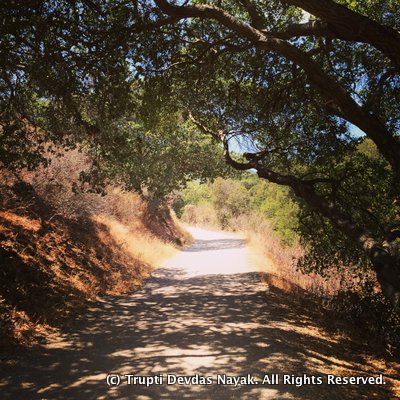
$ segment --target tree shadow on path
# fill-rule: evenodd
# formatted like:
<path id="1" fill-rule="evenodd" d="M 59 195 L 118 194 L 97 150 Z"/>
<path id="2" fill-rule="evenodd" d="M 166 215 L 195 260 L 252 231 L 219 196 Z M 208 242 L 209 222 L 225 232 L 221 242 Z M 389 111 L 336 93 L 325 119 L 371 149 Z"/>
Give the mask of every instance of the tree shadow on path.
<path id="1" fill-rule="evenodd" d="M 1 367 L 1 399 L 57 399 L 61 400 L 82 399 L 287 399 L 313 400 L 317 399 L 383 399 L 391 397 L 383 387 L 368 385 L 363 386 L 339 385 L 283 385 L 225 386 L 215 384 L 217 374 L 238 375 L 251 374 L 260 379 L 266 374 L 283 374 L 323 376 L 328 373 L 354 375 L 378 375 L 357 352 L 351 353 L 351 343 L 319 333 L 309 313 L 288 299 L 286 294 L 277 290 L 266 290 L 256 272 L 219 275 L 186 276 L 184 268 L 161 268 L 149 279 L 141 290 L 131 295 L 104 298 L 84 316 L 66 331 L 60 340 L 28 350 L 3 363 Z M 108 387 L 105 379 L 108 373 L 143 375 L 149 376 L 163 374 L 165 384 L 149 386 L 122 384 L 118 387 Z M 166 374 L 211 376 L 215 382 L 211 385 L 166 385 Z M 190 251 L 210 251 L 204 243 L 195 243 Z M 226 250 L 242 245 L 237 242 L 227 243 L 225 238 L 223 246 Z M 208 241 L 210 246 L 220 249 L 219 244 Z"/>

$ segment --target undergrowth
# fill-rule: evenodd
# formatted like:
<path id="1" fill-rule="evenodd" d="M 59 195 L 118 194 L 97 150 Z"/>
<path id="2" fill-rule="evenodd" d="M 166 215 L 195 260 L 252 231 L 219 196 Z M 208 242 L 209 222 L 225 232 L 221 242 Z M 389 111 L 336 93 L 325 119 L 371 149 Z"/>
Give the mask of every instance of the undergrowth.
<path id="1" fill-rule="evenodd" d="M 136 194 L 122 191 L 119 187 L 107 187 L 105 196 L 89 193 L 71 191 L 80 169 L 86 167 L 84 155 L 75 151 L 53 160 L 51 166 L 33 173 L 27 172 L 15 176 L 4 170 L 1 171 L 0 198 L 0 346 L 7 346 L 15 343 L 29 345 L 39 338 L 55 331 L 74 315 L 81 313 L 99 295 L 117 295 L 139 288 L 146 276 L 164 260 L 172 255 L 177 249 L 177 243 L 184 243 L 188 238 L 166 210 L 161 215 L 150 216 L 145 202 Z"/>

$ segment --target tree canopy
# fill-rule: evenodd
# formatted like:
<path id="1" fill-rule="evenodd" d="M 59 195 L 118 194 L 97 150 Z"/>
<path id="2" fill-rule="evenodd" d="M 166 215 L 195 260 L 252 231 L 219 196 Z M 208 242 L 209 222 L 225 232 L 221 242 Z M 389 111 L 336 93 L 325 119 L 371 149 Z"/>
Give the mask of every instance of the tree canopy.
<path id="1" fill-rule="evenodd" d="M 362 267 L 372 266 L 385 293 L 396 305 L 400 298 L 399 210 L 400 146 L 399 132 L 400 116 L 400 10 L 396 0 L 283 0 L 261 1 L 241 0 L 176 2 L 161 0 L 128 1 L 124 0 L 38 1 L 20 2 L 8 0 L 1 5 L 2 26 L 0 91 L 2 134 L 0 138 L 2 159 L 9 165 L 37 163 L 37 152 L 25 146 L 34 126 L 44 128 L 34 143 L 40 146 L 45 136 L 68 145 L 84 140 L 96 144 L 118 168 L 128 172 L 142 163 L 138 158 L 129 158 L 130 151 L 137 157 L 140 137 L 154 144 L 153 135 L 172 138 L 177 131 L 176 142 L 194 150 L 177 157 L 172 171 L 190 170 L 194 164 L 208 163 L 211 146 L 198 153 L 188 141 L 195 127 L 198 134 L 209 136 L 223 147 L 226 163 L 238 170 L 255 169 L 259 177 L 291 188 L 302 206 L 301 233 L 309 253 L 304 262 L 309 268 L 320 270 L 337 259 Z M 162 140 L 156 157 L 174 157 L 174 141 L 168 154 L 161 151 Z M 371 152 L 359 147 L 365 135 Z M 236 139 L 243 153 L 237 158 L 237 146 L 231 146 Z M 168 129 L 178 122 L 179 130 Z M 126 154 L 122 163 L 117 154 Z M 117 137 L 124 138 L 119 146 Z M 116 123 L 123 130 L 115 130 Z"/>

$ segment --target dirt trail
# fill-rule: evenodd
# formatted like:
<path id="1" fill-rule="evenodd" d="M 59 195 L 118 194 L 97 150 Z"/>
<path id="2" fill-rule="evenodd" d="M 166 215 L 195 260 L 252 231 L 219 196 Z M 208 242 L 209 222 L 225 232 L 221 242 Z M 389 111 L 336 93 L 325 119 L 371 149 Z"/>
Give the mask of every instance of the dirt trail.
<path id="1" fill-rule="evenodd" d="M 0 399 L 58 399 L 62 400 L 81 399 L 273 399 L 380 399 L 391 398 L 387 390 L 379 386 L 287 385 L 253 385 L 227 386 L 215 384 L 217 374 L 236 376 L 251 374 L 258 380 L 266 374 L 284 374 L 323 376 L 327 374 L 358 375 L 374 375 L 384 371 L 377 370 L 376 365 L 360 356 L 351 343 L 343 339 L 332 338 L 315 325 L 310 314 L 277 290 L 270 290 L 261 283 L 257 272 L 253 270 L 247 259 L 247 251 L 243 241 L 235 236 L 191 228 L 195 241 L 193 245 L 170 260 L 149 279 L 141 290 L 131 295 L 104 298 L 58 340 L 46 345 L 41 345 L 2 361 L 0 369 Z M 108 387 L 106 383 L 107 373 L 130 374 L 148 376 L 163 374 L 164 385 L 147 386 L 122 384 L 117 387 Z M 167 385 L 166 374 L 207 376 L 215 379 L 212 385 Z"/>

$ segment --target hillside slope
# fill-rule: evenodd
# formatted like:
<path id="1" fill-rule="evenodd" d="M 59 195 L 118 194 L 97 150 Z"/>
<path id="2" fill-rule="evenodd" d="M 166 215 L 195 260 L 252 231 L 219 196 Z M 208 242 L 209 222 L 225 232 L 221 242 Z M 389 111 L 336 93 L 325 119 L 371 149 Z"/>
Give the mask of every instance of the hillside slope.
<path id="1" fill-rule="evenodd" d="M 73 315 L 81 313 L 97 296 L 104 294 L 121 294 L 139 287 L 144 277 L 163 260 L 173 254 L 177 247 L 177 243 L 183 243 L 187 237 L 169 215 L 156 215 L 150 219 L 146 205 L 137 195 L 124 192 L 115 187 L 109 188 L 106 197 L 90 194 L 77 195 L 68 190 L 63 180 L 57 180 L 57 193 L 53 193 L 54 201 L 28 173 L 24 180 L 17 180 L 3 170 L 0 191 L 0 347 L 6 346 L 12 343 L 29 344 L 41 336 L 48 335 Z M 65 203 L 75 201 L 74 207 Z"/>

